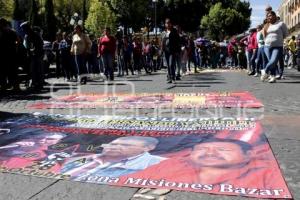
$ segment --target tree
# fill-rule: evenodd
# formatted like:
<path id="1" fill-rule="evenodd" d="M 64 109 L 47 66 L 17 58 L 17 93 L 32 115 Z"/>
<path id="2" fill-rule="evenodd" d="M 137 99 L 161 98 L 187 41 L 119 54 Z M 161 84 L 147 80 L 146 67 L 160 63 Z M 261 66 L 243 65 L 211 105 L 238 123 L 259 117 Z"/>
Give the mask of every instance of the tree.
<path id="1" fill-rule="evenodd" d="M 184 31 L 193 32 L 197 31 L 199 28 L 199 21 L 200 23 L 202 17 L 206 14 L 209 9 L 211 2 L 212 1 L 206 0 L 167 0 L 167 2 L 165 10 L 165 17 L 170 17 L 176 24 L 181 26 L 181 27 Z"/>
<path id="2" fill-rule="evenodd" d="M 83 25 L 84 27 L 85 19 L 86 21 L 88 15 L 87 10 L 87 0 L 83 0 L 82 7 L 81 16 L 83 21 Z"/>
<path id="3" fill-rule="evenodd" d="M 54 9 L 53 0 L 46 0 L 45 5 L 45 12 L 44 17 L 45 15 L 44 30 L 45 35 L 44 36 L 46 40 L 53 41 L 55 40 L 57 29 L 57 22 L 56 17 L 54 13 Z"/>
<path id="4" fill-rule="evenodd" d="M 2 17 L 10 20 L 12 18 L 13 8 L 13 4 L 14 4 L 13 0 L 0 0 L 0 15 L 1 19 Z"/>
<path id="5" fill-rule="evenodd" d="M 14 20 L 24 20 L 26 19 L 25 12 L 22 10 L 20 5 L 19 0 L 14 0 L 14 4 L 13 17 Z"/>
<path id="6" fill-rule="evenodd" d="M 69 32 L 72 31 L 73 27 L 70 24 L 71 17 L 76 13 L 81 14 L 82 14 L 83 10 L 83 0 L 54 0 L 54 6 L 55 14 L 57 21 L 57 26 L 60 30 Z M 86 6 L 84 7 L 88 8 L 89 6 L 89 0 L 86 0 Z"/>
<path id="7" fill-rule="evenodd" d="M 103 32 L 104 28 L 107 27 L 111 28 L 112 32 L 116 32 L 116 15 L 113 13 L 105 2 L 99 2 L 99 0 L 91 0 L 90 5 L 89 13 L 86 21 L 85 22 L 85 26 L 88 31 L 98 36 L 100 36 Z"/>
<path id="8" fill-rule="evenodd" d="M 41 22 L 39 16 L 39 9 L 37 4 L 35 0 L 31 0 L 30 9 L 29 21 L 32 26 L 40 26 L 41 24 Z"/>
<path id="9" fill-rule="evenodd" d="M 148 25 L 146 19 L 149 18 L 154 22 L 154 5 L 152 1 L 153 0 L 101 0 L 106 2 L 112 12 L 114 12 L 117 17 L 117 23 L 120 25 L 124 26 L 125 35 L 126 33 L 127 35 L 127 28 L 133 28 L 134 31 L 140 31 L 141 28 L 146 26 Z M 160 24 L 163 8 L 164 10 L 164 0 L 158 0 L 157 5 L 157 14 L 158 24 Z"/>
<path id="10" fill-rule="evenodd" d="M 218 3 L 222 3 L 223 8 L 230 8 L 238 12 L 243 15 L 245 19 L 250 19 L 251 14 L 250 3 L 246 1 L 236 0 L 166 0 L 165 17 L 171 17 L 175 23 L 181 26 L 184 31 L 193 32 L 199 30 L 199 23 L 204 16 L 208 15 L 209 11 L 214 5 Z M 248 26 L 247 22 L 246 24 L 242 24 L 243 29 Z"/>
<path id="11" fill-rule="evenodd" d="M 210 38 L 211 39 L 218 40 L 222 40 L 227 36 L 232 36 L 243 32 L 250 27 L 250 17 L 245 17 L 242 13 L 237 10 L 233 8 L 224 8 L 223 4 L 222 3 L 218 3 L 211 7 L 211 8 L 208 15 L 204 16 L 201 21 L 201 28 L 202 28 L 207 31 L 206 32 L 206 36 Z"/>

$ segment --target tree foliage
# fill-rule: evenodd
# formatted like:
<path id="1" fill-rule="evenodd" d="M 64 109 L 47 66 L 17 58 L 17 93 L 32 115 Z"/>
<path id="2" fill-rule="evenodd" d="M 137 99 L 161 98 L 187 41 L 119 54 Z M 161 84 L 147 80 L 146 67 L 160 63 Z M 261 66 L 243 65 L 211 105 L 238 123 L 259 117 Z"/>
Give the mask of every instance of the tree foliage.
<path id="1" fill-rule="evenodd" d="M 201 19 L 207 12 L 209 5 L 211 5 L 211 1 L 207 0 L 168 0 L 165 2 L 167 2 L 165 10 L 165 17 L 170 17 L 176 24 L 180 25 L 182 29 L 186 31 L 193 32 L 197 31 L 199 28 L 199 23 Z"/>
<path id="2" fill-rule="evenodd" d="M 54 9 L 53 0 L 46 0 L 45 3 L 45 15 L 44 13 L 45 19 L 45 26 L 44 24 L 45 30 L 45 39 L 49 40 L 50 41 L 54 41 L 56 36 L 57 28 L 57 22 L 56 17 L 54 13 Z"/>
<path id="3" fill-rule="evenodd" d="M 31 0 L 30 3 L 29 21 L 32 26 L 40 26 L 42 25 L 41 22 L 39 14 L 39 7 L 36 1 L 37 0 Z"/>
<path id="4" fill-rule="evenodd" d="M 82 17 L 83 10 L 84 6 L 86 8 L 84 9 L 89 8 L 89 0 L 85 1 L 86 5 L 83 5 L 83 0 L 54 0 L 54 5 L 55 15 L 57 19 L 57 25 L 60 30 L 67 31 L 71 31 L 72 29 L 71 25 L 70 24 L 71 17 L 76 13 L 77 13 Z M 85 16 L 83 16 L 84 18 L 88 14 L 84 13 Z"/>
<path id="5" fill-rule="evenodd" d="M 206 36 L 212 39 L 217 40 L 223 40 L 227 36 L 232 36 L 243 32 L 248 29 L 250 25 L 250 21 L 251 9 L 249 9 L 250 4 L 246 3 L 242 4 L 242 2 L 235 2 L 237 3 L 232 5 L 228 4 L 226 5 L 230 7 L 225 7 L 222 3 L 218 3 L 211 7 L 209 13 L 202 18 L 201 23 L 201 29 L 205 30 Z"/>
<path id="6" fill-rule="evenodd" d="M 51 0 L 53 2 L 53 10 L 51 5 L 46 5 L 51 1 L 49 0 L 0 0 L 0 6 L 1 16 L 13 16 L 13 18 L 20 20 L 30 20 L 32 24 L 42 26 L 46 33 L 50 30 L 56 30 L 49 25 L 55 24 L 58 29 L 64 31 L 71 31 L 73 27 L 70 24 L 70 20 L 75 13 L 78 13 L 86 24 L 88 29 L 96 34 L 103 28 L 105 24 L 109 26 L 114 26 L 113 29 L 122 25 L 125 29 L 125 34 L 129 27 L 138 32 L 141 28 L 148 27 L 151 31 L 155 25 L 154 5 L 157 6 L 157 25 L 162 28 L 164 19 L 168 17 L 172 18 L 176 24 L 180 25 L 184 31 L 193 32 L 200 30 L 213 39 L 220 39 L 226 35 L 231 35 L 245 31 L 250 26 L 250 21 L 251 11 L 249 2 L 241 0 L 158 0 L 156 4 L 153 3 L 153 0 Z M 56 23 L 48 22 L 56 18 Z M 16 6 L 13 13 L 13 7 L 14 1 Z"/>
<path id="7" fill-rule="evenodd" d="M 86 21 L 85 22 L 85 26 L 88 31 L 98 36 L 102 34 L 105 27 L 107 27 L 111 28 L 112 32 L 116 32 L 116 21 L 117 17 L 116 16 L 110 9 L 106 2 L 101 1 L 97 0 L 91 0 L 90 5 L 89 13 Z"/>
<path id="8" fill-rule="evenodd" d="M 13 0 L 0 0 L 0 17 L 3 18 L 10 19 L 12 18 L 13 8 L 14 3 Z"/>
<path id="9" fill-rule="evenodd" d="M 19 0 L 14 0 L 14 4 L 13 17 L 14 20 L 23 20 L 27 17 L 26 16 L 24 12 L 21 7 Z"/>

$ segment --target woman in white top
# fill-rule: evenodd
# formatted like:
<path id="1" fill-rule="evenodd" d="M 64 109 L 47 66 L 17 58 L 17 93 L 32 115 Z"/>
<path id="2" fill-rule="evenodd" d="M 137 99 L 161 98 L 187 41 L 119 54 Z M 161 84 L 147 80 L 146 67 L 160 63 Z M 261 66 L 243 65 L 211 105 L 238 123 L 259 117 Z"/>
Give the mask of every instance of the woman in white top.
<path id="1" fill-rule="evenodd" d="M 91 50 L 91 47 L 92 43 L 88 36 L 84 33 L 82 27 L 79 25 L 78 24 L 75 28 L 75 33 L 72 40 L 73 42 L 71 48 L 71 52 L 74 57 L 75 64 L 76 66 L 76 70 L 78 78 L 82 84 L 86 84 L 87 80 L 86 74 L 87 76 L 88 71 L 86 63 L 86 57 Z"/>
<path id="2" fill-rule="evenodd" d="M 265 53 L 267 57 L 268 61 L 264 70 L 262 70 L 262 74 L 261 79 L 263 81 L 267 80 L 269 77 L 269 82 L 272 83 L 276 82 L 276 75 L 277 63 L 279 62 L 283 55 L 283 46 L 284 40 L 287 36 L 288 34 L 288 30 L 286 25 L 282 22 L 277 19 L 276 13 L 272 11 L 268 13 L 267 17 L 269 25 L 264 28 L 265 42 Z M 269 76 L 270 73 L 270 78 Z"/>

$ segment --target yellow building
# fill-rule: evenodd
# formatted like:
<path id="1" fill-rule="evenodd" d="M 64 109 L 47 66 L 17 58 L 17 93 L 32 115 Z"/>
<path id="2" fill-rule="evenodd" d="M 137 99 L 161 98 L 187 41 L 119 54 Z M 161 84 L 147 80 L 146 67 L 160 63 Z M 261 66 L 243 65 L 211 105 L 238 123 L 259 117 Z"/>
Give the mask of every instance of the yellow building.
<path id="1" fill-rule="evenodd" d="M 290 31 L 291 35 L 295 35 L 299 33 L 300 31 L 300 0 L 283 0 L 280 7 L 278 11 L 280 17 L 283 22 L 285 22 Z"/>

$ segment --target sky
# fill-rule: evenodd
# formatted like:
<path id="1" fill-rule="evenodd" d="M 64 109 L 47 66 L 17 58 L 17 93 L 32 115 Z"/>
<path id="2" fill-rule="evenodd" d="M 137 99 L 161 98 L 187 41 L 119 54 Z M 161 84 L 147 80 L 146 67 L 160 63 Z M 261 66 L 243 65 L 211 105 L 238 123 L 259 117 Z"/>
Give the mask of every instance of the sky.
<path id="1" fill-rule="evenodd" d="M 274 11 L 277 12 L 278 9 L 282 1 L 283 0 L 249 0 L 250 4 L 251 2 L 252 12 L 251 20 L 252 22 L 251 27 L 255 27 L 260 24 L 261 24 L 265 16 L 265 9 L 267 6 L 268 5 L 272 6 Z"/>

